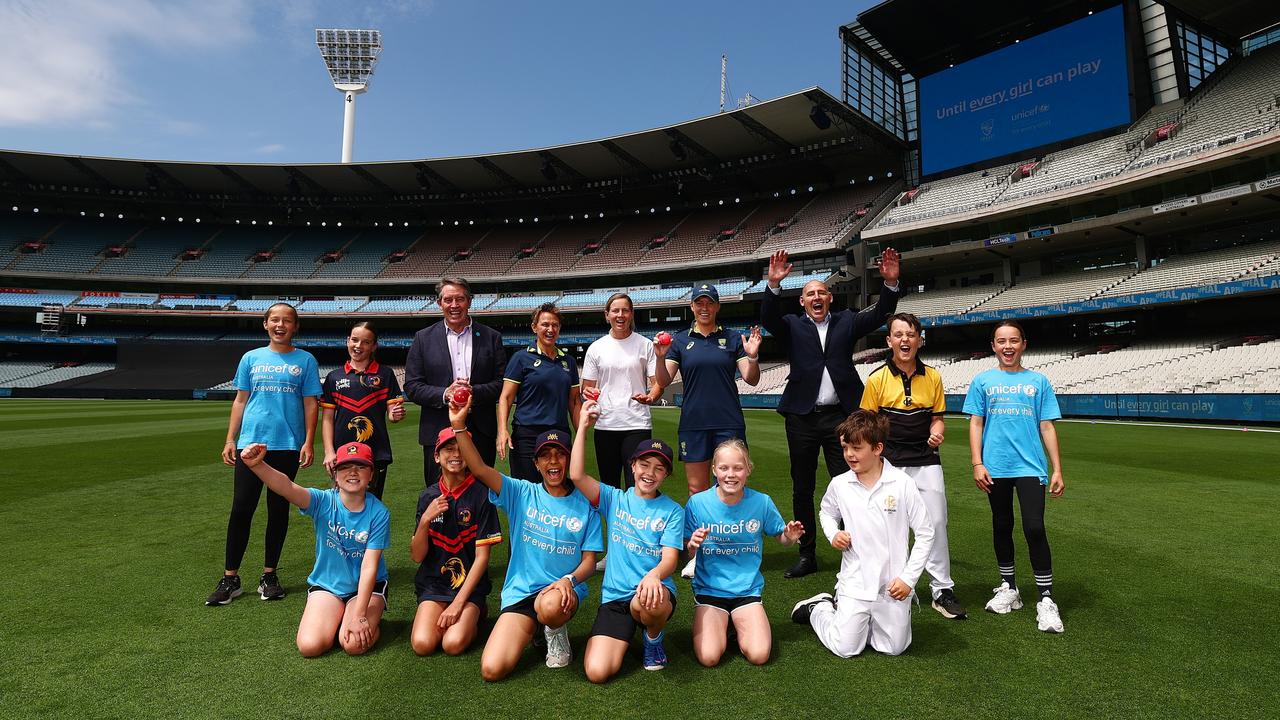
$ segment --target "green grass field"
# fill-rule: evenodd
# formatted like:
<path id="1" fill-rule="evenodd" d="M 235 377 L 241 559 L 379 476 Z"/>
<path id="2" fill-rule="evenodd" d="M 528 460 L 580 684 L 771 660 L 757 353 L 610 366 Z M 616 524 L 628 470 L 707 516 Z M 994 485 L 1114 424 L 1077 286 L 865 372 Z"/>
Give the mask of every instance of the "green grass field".
<path id="1" fill-rule="evenodd" d="M 393 516 L 391 603 L 378 648 L 366 657 L 300 658 L 293 643 L 313 554 L 312 523 L 294 513 L 280 574 L 290 594 L 283 602 L 265 603 L 248 593 L 226 608 L 202 605 L 221 571 L 232 472 L 218 461 L 229 405 L 215 402 L 0 400 L 0 438 L 5 468 L 0 515 L 11 557 L 0 613 L 0 717 L 581 717 L 1096 717 L 1274 717 L 1280 661 L 1280 584 L 1275 557 L 1280 543 L 1280 436 L 1273 433 L 1061 423 L 1067 495 L 1050 503 L 1047 519 L 1065 635 L 1037 633 L 1033 606 L 1001 618 L 980 611 L 996 581 L 987 503 L 970 479 L 964 420 L 950 420 L 943 454 L 949 487 L 951 547 L 958 594 L 971 610 L 969 621 L 947 621 L 926 606 L 914 615 L 914 644 L 895 659 L 869 652 L 850 661 L 833 657 L 787 615 L 795 600 L 832 587 L 837 552 L 821 547 L 822 573 L 795 581 L 781 577 L 795 551 L 765 545 L 765 604 L 775 624 L 772 662 L 756 668 L 731 655 L 716 669 L 699 668 L 690 649 L 691 596 L 686 581 L 666 641 L 672 664 L 663 672 L 644 672 L 636 650 L 611 684 L 592 687 L 581 673 L 581 655 L 599 598 L 597 577 L 590 600 L 571 624 L 576 663 L 550 671 L 532 649 L 510 680 L 487 686 L 479 677 L 480 640 L 465 656 L 417 658 L 407 642 L 414 605 L 408 542 L 421 475 L 415 411 L 392 434 L 399 461 L 391 470 L 387 500 Z M 783 424 L 774 412 L 750 411 L 748 432 L 757 466 L 751 485 L 772 495 L 789 518 L 790 488 Z M 242 574 L 247 585 L 256 584 L 266 514 L 260 509 Z M 674 441 L 675 410 L 656 413 L 659 436 Z M 314 467 L 299 474 L 303 485 L 325 485 L 324 471 Z M 1025 545 L 1018 535 L 1019 578 L 1030 587 Z M 677 472 L 666 488 L 683 502 L 683 476 Z M 500 586 L 506 552 L 498 551 L 491 573 Z"/>

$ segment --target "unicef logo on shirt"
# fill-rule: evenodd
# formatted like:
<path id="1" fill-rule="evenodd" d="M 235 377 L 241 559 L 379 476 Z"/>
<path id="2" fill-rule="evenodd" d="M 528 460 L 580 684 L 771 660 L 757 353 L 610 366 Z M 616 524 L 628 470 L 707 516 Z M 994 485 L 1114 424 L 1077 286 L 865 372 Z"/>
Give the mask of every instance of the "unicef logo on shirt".
<path id="1" fill-rule="evenodd" d="M 654 518 L 651 522 L 651 526 L 654 531 L 660 532 L 664 530 L 667 524 L 665 520 L 661 518 Z"/>
<path id="2" fill-rule="evenodd" d="M 759 520 L 755 519 L 749 519 L 745 524 L 746 529 L 748 533 L 757 533 L 760 529 L 761 524 Z"/>
<path id="3" fill-rule="evenodd" d="M 1028 396 L 1033 398 L 1036 392 L 1035 387 L 1029 385 L 1024 388 L 1024 393 Z"/>
<path id="4" fill-rule="evenodd" d="M 288 373 L 293 376 L 298 376 L 302 374 L 303 370 L 300 365 L 288 365 Z"/>
<path id="5" fill-rule="evenodd" d="M 583 522 L 579 518 L 573 517 L 568 517 L 566 523 L 566 528 L 571 532 L 577 532 L 581 530 L 583 526 Z"/>
<path id="6" fill-rule="evenodd" d="M 536 508 L 531 506 L 526 509 L 526 514 L 528 518 L 532 519 L 537 517 L 538 512 Z"/>
<path id="7" fill-rule="evenodd" d="M 362 530 L 355 534 L 354 538 L 357 543 L 363 544 L 367 543 L 369 532 Z"/>

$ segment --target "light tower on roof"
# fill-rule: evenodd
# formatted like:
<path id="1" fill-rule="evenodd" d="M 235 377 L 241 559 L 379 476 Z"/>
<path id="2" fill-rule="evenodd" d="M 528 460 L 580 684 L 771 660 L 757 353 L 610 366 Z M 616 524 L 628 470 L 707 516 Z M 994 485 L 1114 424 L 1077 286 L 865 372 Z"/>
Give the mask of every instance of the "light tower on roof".
<path id="1" fill-rule="evenodd" d="M 341 162 L 351 163 L 354 138 L 355 104 L 356 95 L 366 92 L 382 48 L 381 35 L 378 30 L 356 29 L 316 29 L 316 43 L 325 62 L 335 88 L 344 93 L 344 117 Z"/>

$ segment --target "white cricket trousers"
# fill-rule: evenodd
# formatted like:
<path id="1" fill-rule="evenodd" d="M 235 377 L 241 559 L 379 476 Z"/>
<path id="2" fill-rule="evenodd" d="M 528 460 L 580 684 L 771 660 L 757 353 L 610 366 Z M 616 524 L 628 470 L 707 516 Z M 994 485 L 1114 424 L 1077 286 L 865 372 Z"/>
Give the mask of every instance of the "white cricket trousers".
<path id="1" fill-rule="evenodd" d="M 947 526 L 948 514 L 942 466 L 937 464 L 929 466 L 899 468 L 915 481 L 923 499 L 934 528 L 934 538 L 932 547 L 926 562 L 926 570 L 930 577 L 930 586 L 933 597 L 937 597 L 941 590 L 955 587 L 951 574 Z"/>
<path id="2" fill-rule="evenodd" d="M 818 603 L 812 610 L 810 622 L 820 642 L 829 650 L 838 656 L 846 658 L 860 654 L 869 642 L 873 649 L 884 654 L 894 656 L 901 654 L 911 644 L 911 599 L 899 601 L 883 593 L 875 601 L 869 602 L 841 596 L 837 599 L 838 607 L 834 608 L 827 602 Z"/>

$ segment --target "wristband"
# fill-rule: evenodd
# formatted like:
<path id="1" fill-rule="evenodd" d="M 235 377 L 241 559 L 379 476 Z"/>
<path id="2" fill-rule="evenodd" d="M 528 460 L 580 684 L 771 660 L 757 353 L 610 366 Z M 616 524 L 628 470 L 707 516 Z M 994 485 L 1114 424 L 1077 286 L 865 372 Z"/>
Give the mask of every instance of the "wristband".
<path id="1" fill-rule="evenodd" d="M 984 464 L 983 462 L 973 463 L 972 467 L 975 468 Z"/>
<path id="2" fill-rule="evenodd" d="M 566 574 L 562 579 L 568 580 L 571 584 L 575 588 L 578 583 L 576 578 L 573 574 Z"/>

